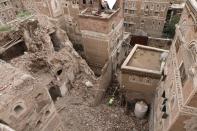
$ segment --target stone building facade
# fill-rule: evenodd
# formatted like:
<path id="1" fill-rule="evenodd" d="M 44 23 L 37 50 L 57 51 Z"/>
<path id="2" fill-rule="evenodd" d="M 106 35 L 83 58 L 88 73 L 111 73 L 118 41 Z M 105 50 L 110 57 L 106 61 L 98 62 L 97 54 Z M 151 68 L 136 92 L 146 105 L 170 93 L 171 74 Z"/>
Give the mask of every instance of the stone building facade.
<path id="1" fill-rule="evenodd" d="M 30 0 L 22 0 L 22 2 L 24 6 L 24 8 L 32 12 L 36 12 L 40 19 L 50 19 L 51 22 L 59 27 L 60 27 L 66 31 L 70 40 L 72 41 L 73 45 L 81 45 L 81 34 L 79 28 L 78 20 L 79 10 L 79 0 L 36 0 L 38 1 Z"/>
<path id="2" fill-rule="evenodd" d="M 161 77 L 162 76 L 163 64 L 164 61 L 160 60 L 163 53 L 169 54 L 167 50 L 165 50 L 161 49 L 152 47 L 144 46 L 136 44 L 124 62 L 121 68 L 121 91 L 124 95 L 125 96 L 127 101 L 130 101 L 145 100 L 146 103 L 151 104 L 154 98 L 154 94 L 155 92 Z"/>
<path id="3" fill-rule="evenodd" d="M 4 24 L 16 18 L 16 14 L 15 9 L 12 4 L 10 0 L 1 0 L 0 3 L 0 24 Z"/>
<path id="4" fill-rule="evenodd" d="M 34 130 L 45 131 L 56 131 L 54 130 L 63 131 L 63 128 L 64 129 L 58 114 L 51 98 L 46 87 L 42 86 L 30 75 L 20 70 L 1 60 L 0 61 L 0 72 L 1 76 L 0 77 L 1 81 L 0 86 L 0 94 L 1 92 L 0 99 L 1 99 L 0 104 L 0 122 L 9 126 L 16 130 L 21 131 L 30 131 Z"/>
<path id="5" fill-rule="evenodd" d="M 162 79 L 159 87 L 158 87 L 154 105 L 154 131 L 160 131 L 193 131 L 197 130 L 197 89 L 196 91 L 197 85 L 197 44 L 196 40 L 197 36 L 196 30 L 197 31 L 196 19 L 197 17 L 197 0 L 188 0 L 182 14 L 181 19 L 179 23 L 176 28 L 176 34 L 173 43 L 171 47 L 169 56 L 166 64 L 164 70 L 164 79 Z"/>
<path id="6" fill-rule="evenodd" d="M 115 58 L 117 51 L 118 47 L 120 46 L 123 39 L 123 10 L 122 5 L 123 7 L 123 2 L 122 0 L 118 0 L 111 11 L 111 9 L 105 9 L 101 6 L 100 1 L 94 1 L 86 2 L 80 1 L 80 6 L 81 12 L 79 16 L 79 24 L 82 35 L 82 41 L 86 58 L 88 63 L 92 68 L 93 70 L 99 74 L 102 68 L 108 60 L 114 57 Z"/>
<path id="7" fill-rule="evenodd" d="M 38 13 L 43 14 L 50 17 L 55 18 L 59 17 L 59 16 L 63 15 L 64 11 L 63 13 L 63 8 L 60 0 L 36 0 L 38 1 L 34 1 L 35 8 L 37 9 Z"/>
<path id="8" fill-rule="evenodd" d="M 175 4 L 180 4 L 186 2 L 188 0 L 170 0 L 170 3 Z"/>
<path id="9" fill-rule="evenodd" d="M 156 0 L 158 1 L 152 0 L 124 0 L 124 23 L 125 31 L 130 32 L 133 34 L 140 31 L 146 32 L 148 36 L 157 37 L 161 37 L 162 35 L 163 30 L 165 22 L 168 9 L 169 5 L 169 0 Z"/>
<path id="10" fill-rule="evenodd" d="M 77 46 L 76 50 L 82 50 L 80 49 L 79 49 L 82 44 L 81 41 L 81 33 L 79 28 L 78 17 L 80 11 L 79 8 L 79 0 L 62 0 L 62 4 L 64 12 L 64 14 L 65 24 L 63 28 L 68 32 L 68 36 L 70 40 L 71 40 L 75 48 Z"/>

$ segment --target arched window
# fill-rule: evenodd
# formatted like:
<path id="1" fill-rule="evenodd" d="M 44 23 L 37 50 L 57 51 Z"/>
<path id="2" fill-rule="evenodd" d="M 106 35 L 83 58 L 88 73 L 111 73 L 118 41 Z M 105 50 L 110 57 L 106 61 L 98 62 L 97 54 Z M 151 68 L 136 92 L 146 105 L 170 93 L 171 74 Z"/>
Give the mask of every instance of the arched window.
<path id="1" fill-rule="evenodd" d="M 189 45 L 189 48 L 191 52 L 191 54 L 195 62 L 197 62 L 197 42 L 196 41 L 192 41 Z"/>
<path id="2" fill-rule="evenodd" d="M 20 114 L 23 110 L 23 107 L 21 105 L 17 105 L 14 109 L 14 110 L 16 114 Z"/>

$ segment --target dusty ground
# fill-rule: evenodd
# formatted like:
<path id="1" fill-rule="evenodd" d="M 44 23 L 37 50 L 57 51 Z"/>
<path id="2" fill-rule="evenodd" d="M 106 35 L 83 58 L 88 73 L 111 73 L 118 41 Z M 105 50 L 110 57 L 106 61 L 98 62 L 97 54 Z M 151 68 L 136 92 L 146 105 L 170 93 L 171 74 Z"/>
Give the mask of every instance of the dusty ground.
<path id="1" fill-rule="evenodd" d="M 107 105 L 107 100 L 110 98 L 104 98 L 106 99 L 102 101 L 104 102 L 98 106 L 94 107 L 90 107 L 83 99 L 77 96 L 74 96 L 71 94 L 65 97 L 61 98 L 56 102 L 56 106 L 67 131 L 80 131 L 78 130 L 85 131 L 148 131 L 148 124 L 147 120 L 139 120 L 134 117 L 133 113 L 129 114 L 131 115 L 126 115 L 123 108 L 122 108 L 116 104 L 111 106 Z"/>

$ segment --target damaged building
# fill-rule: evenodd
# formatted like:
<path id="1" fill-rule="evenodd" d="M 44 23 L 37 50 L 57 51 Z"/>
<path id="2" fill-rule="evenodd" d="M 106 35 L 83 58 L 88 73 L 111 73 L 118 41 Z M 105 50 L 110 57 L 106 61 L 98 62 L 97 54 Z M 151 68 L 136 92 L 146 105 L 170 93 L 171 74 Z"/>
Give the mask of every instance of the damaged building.
<path id="1" fill-rule="evenodd" d="M 47 88 L 36 82 L 36 81 L 30 74 L 26 74 L 26 73 L 12 66 L 1 60 L 0 63 L 0 69 L 1 77 L 0 90 L 1 94 L 0 96 L 1 100 L 0 109 L 0 121 L 16 130 L 22 130 L 20 131 L 30 130 L 34 130 L 53 131 L 58 129 L 59 131 L 63 131 L 63 126 L 55 108 L 55 107 L 47 90 Z"/>
<path id="2" fill-rule="evenodd" d="M 90 76 L 90 81 L 95 81 L 92 74 L 93 74 L 87 66 L 84 60 L 75 52 L 63 31 L 52 28 L 48 29 L 40 26 L 37 20 L 33 20 L 22 22 L 19 29 L 16 33 L 8 33 L 6 37 L 11 39 L 2 39 L 1 42 L 5 43 L 1 48 L 0 58 L 4 60 L 1 64 L 0 70 L 1 74 L 1 95 L 0 122 L 2 122 L 17 130 L 43 130 L 49 131 L 60 130 L 64 130 L 62 123 L 54 104 L 58 97 L 64 96 L 71 87 L 71 84 L 76 81 L 75 74 L 80 72 Z M 11 100 L 9 102 L 5 99 Z M 17 34 L 18 36 L 12 37 Z"/>

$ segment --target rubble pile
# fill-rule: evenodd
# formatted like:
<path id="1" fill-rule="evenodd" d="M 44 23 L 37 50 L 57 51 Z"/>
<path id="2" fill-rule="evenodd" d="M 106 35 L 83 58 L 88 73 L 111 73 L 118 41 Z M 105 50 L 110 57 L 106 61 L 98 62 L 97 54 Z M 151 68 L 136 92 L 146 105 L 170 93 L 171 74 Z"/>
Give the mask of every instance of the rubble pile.
<path id="1" fill-rule="evenodd" d="M 81 95 L 86 95 L 85 86 L 86 88 L 85 82 L 89 81 L 93 83 L 95 90 L 97 87 L 97 79 L 92 71 L 88 66 L 85 60 L 82 59 L 74 49 L 65 32 L 60 29 L 55 27 L 47 28 L 43 27 L 39 25 L 38 21 L 27 21 L 21 24 L 21 28 L 20 28 L 23 32 L 23 38 L 28 50 L 23 55 L 16 58 L 12 59 L 10 63 L 16 67 L 20 68 L 30 73 L 39 81 L 44 85 L 47 85 L 49 89 L 53 86 L 61 88 L 61 96 L 65 95 L 69 91 L 73 88 L 76 90 L 81 89 L 81 91 L 77 91 L 74 93 Z M 55 49 L 54 42 L 54 38 L 56 43 L 59 48 L 57 52 Z"/>
<path id="2" fill-rule="evenodd" d="M 12 42 L 20 37 L 21 37 L 22 33 L 21 35 L 22 32 L 18 30 L 16 31 L 2 32 L 0 32 L 0 46 L 4 46 L 6 44 L 10 42 Z"/>
<path id="3" fill-rule="evenodd" d="M 37 86 L 42 87 L 46 87 L 55 105 L 57 111 L 61 118 L 63 124 L 66 130 L 76 130 L 80 129 L 89 130 L 126 130 L 133 129 L 136 125 L 131 116 L 126 116 L 121 108 L 122 107 L 111 107 L 104 103 L 97 107 L 92 107 L 97 97 L 96 93 L 99 89 L 99 78 L 96 77 L 93 72 L 89 67 L 86 62 L 74 49 L 72 45 L 67 36 L 66 32 L 54 26 L 48 27 L 41 26 L 37 20 L 31 20 L 21 23 L 18 29 L 21 32 L 19 37 L 23 40 L 27 48 L 23 55 L 15 57 L 8 62 L 13 66 L 32 76 Z"/>

